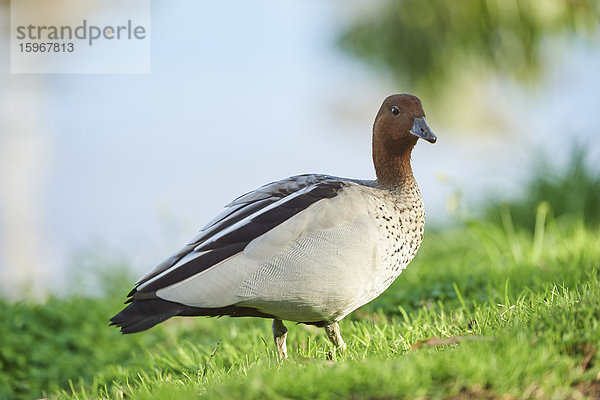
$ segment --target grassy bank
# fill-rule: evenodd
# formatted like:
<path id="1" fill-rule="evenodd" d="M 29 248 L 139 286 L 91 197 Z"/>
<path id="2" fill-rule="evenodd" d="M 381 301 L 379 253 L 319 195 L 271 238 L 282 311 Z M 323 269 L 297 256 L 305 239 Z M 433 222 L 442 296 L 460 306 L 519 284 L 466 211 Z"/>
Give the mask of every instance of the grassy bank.
<path id="1" fill-rule="evenodd" d="M 116 329 L 107 327 L 107 319 L 119 309 L 131 280 L 122 277 L 107 285 L 103 293 L 95 298 L 76 296 L 49 299 L 45 304 L 0 302 L 0 399 L 48 397 L 62 399 L 108 398 L 148 399 L 229 398 L 417 398 L 438 399 L 504 398 L 575 399 L 600 397 L 600 299 L 600 229 L 583 215 L 553 209 L 547 198 L 533 201 L 526 223 L 515 210 L 526 202 L 492 206 L 485 217 L 464 222 L 457 227 L 428 232 L 417 258 L 384 295 L 342 321 L 341 330 L 350 350 L 337 355 L 320 329 L 288 323 L 289 361 L 278 362 L 270 334 L 270 321 L 258 319 L 177 318 L 141 334 L 120 336 Z"/>

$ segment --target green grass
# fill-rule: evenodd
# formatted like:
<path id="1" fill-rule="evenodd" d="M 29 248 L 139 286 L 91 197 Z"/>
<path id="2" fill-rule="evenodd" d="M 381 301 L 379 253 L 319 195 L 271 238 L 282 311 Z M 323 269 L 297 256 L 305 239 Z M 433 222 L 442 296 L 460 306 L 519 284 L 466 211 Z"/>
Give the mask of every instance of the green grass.
<path id="1" fill-rule="evenodd" d="M 200 395 L 211 398 L 443 398 L 471 395 L 480 398 L 508 395 L 518 398 L 577 398 L 578 393 L 600 388 L 600 363 L 593 351 L 600 347 L 600 232 L 570 218 L 539 222 L 537 232 L 484 221 L 472 222 L 460 228 L 429 233 L 417 258 L 385 294 L 341 323 L 342 332 L 350 348 L 345 354 L 336 354 L 319 328 L 288 324 L 289 361 L 278 362 L 271 339 L 269 321 L 258 319 L 177 318 L 142 334 L 123 336 L 107 326 L 107 318 L 120 308 L 120 296 L 111 295 L 104 298 L 53 298 L 44 303 L 0 303 L 0 369 L 0 398 L 30 398 L 44 396 L 62 399 L 106 398 L 188 398 Z M 411 345 L 434 336 L 440 338 L 462 337 L 459 343 L 436 347 L 424 346 L 410 353 Z"/>
<path id="2" fill-rule="evenodd" d="M 341 355 L 332 348 L 321 329 L 288 323 L 288 348 L 291 358 L 283 363 L 277 359 L 268 320 L 245 318 L 175 318 L 144 333 L 124 336 L 106 325 L 108 318 L 118 311 L 133 279 L 115 271 L 100 270 L 99 280 L 105 284 L 94 297 L 79 295 L 49 299 L 42 304 L 31 302 L 12 303 L 0 299 L 0 399 L 28 399 L 46 396 L 53 399 L 123 398 L 134 399 L 245 398 L 301 398 L 502 399 L 575 399 L 600 397 L 600 297 L 600 226 L 567 208 L 551 208 L 559 196 L 549 191 L 544 195 L 530 195 L 527 199 L 499 209 L 498 216 L 467 221 L 456 227 L 427 232 L 421 249 L 412 264 L 382 296 L 344 319 L 340 326 L 349 350 Z M 530 204 L 529 223 L 515 209 L 525 207 Z M 422 342 L 434 337 L 448 343 L 434 347 Z M 580 185 L 595 184 L 593 177 Z"/>

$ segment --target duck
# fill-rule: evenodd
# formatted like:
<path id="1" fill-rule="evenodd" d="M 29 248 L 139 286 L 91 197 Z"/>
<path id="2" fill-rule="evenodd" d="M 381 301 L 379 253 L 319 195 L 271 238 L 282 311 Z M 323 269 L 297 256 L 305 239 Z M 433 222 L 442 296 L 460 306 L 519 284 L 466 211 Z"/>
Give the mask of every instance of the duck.
<path id="1" fill-rule="evenodd" d="M 146 330 L 174 316 L 259 317 L 272 319 L 272 335 L 279 356 L 282 360 L 288 357 L 286 342 L 287 330 L 283 320 L 322 327 L 334 347 L 343 352 L 347 348 L 340 333 L 339 322 L 350 313 L 381 295 L 410 263 L 418 251 L 424 235 L 425 211 L 422 196 L 412 171 L 411 154 L 419 138 L 434 144 L 438 140 L 426 122 L 421 99 L 409 94 L 395 94 L 384 99 L 373 124 L 372 155 L 376 180 L 366 180 L 344 178 L 321 174 L 298 175 L 267 184 L 232 201 L 180 250 L 156 266 L 138 280 L 127 297 L 126 307 L 110 319 L 110 325 L 118 327 L 124 335 Z"/>

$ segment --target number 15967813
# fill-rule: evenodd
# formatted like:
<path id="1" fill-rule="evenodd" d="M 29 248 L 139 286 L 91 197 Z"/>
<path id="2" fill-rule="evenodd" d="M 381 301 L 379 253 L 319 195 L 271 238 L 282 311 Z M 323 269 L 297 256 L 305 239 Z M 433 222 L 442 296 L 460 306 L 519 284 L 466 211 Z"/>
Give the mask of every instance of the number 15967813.
<path id="1" fill-rule="evenodd" d="M 19 43 L 18 45 L 20 52 L 31 53 L 38 53 L 36 52 L 45 53 L 72 52 L 75 50 L 74 43 L 60 43 L 44 42 L 40 43 L 34 42 L 32 43 L 29 42 L 25 43 Z"/>

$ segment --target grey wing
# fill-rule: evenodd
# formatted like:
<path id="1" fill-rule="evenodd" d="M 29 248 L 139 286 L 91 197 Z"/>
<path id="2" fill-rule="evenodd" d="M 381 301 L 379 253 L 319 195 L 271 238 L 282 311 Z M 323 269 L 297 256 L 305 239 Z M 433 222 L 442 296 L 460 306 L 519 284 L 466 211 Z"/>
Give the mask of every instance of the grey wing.
<path id="1" fill-rule="evenodd" d="M 262 186 L 256 190 L 243 195 L 227 205 L 225 210 L 205 226 L 186 246 L 151 270 L 136 283 L 136 288 L 128 295 L 143 299 L 145 291 L 151 295 L 158 289 L 174 284 L 199 273 L 224 260 L 240 252 L 255 238 L 263 234 L 319 200 L 334 197 L 349 179 L 335 177 L 324 175 L 309 174 L 291 177 Z"/>

